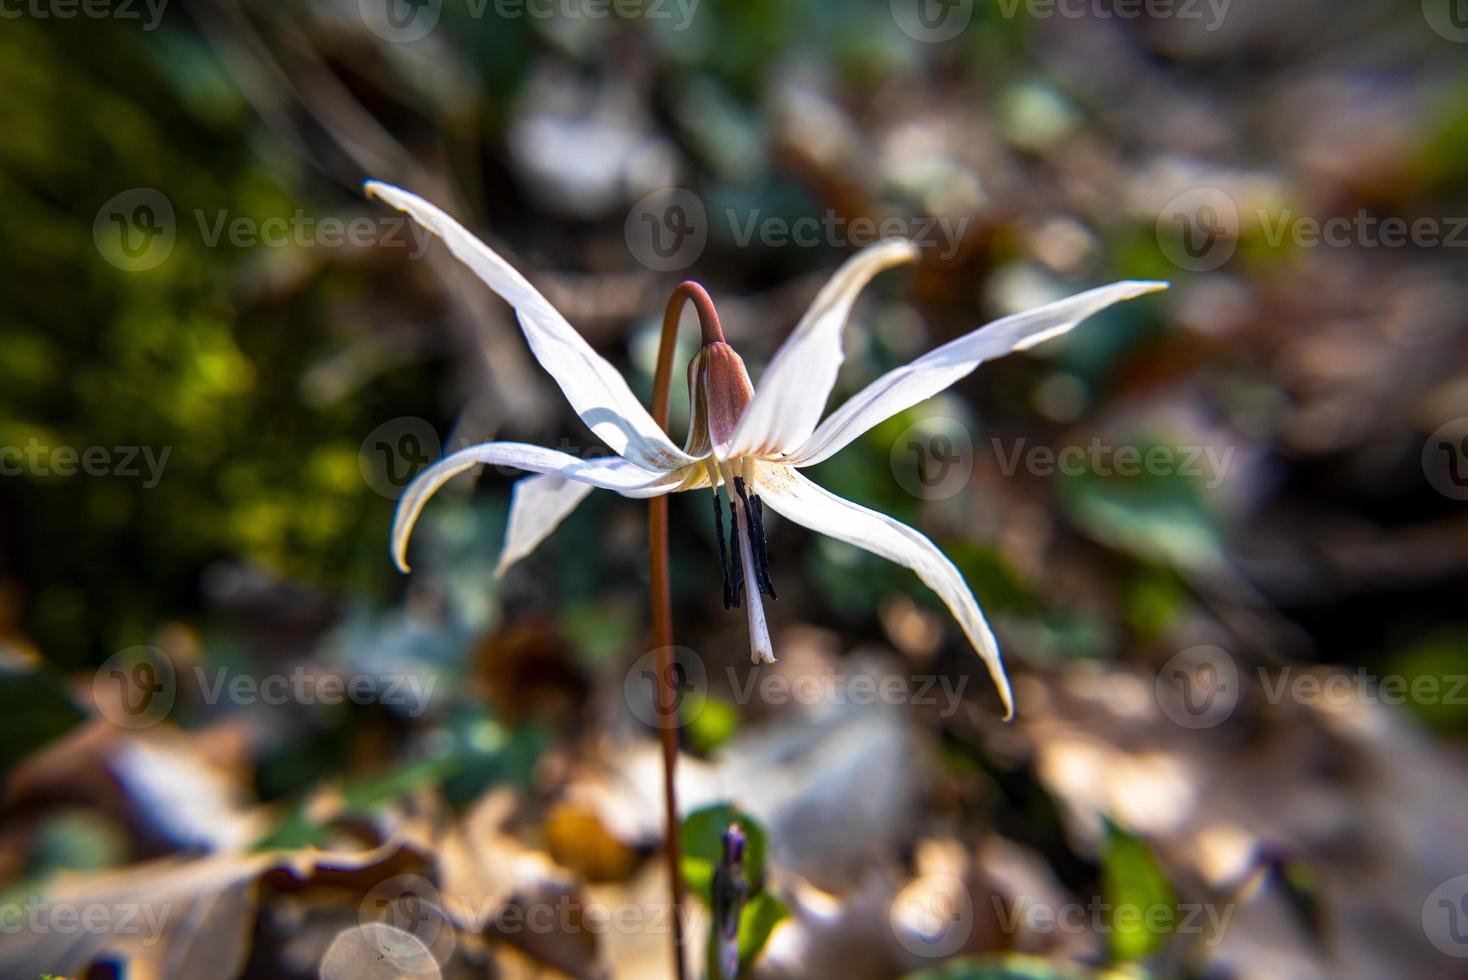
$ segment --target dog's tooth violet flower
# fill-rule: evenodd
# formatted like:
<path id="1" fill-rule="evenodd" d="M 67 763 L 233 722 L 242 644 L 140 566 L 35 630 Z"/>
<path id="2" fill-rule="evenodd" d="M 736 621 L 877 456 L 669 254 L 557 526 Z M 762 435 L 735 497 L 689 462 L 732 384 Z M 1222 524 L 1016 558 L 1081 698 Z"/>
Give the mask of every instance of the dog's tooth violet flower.
<path id="1" fill-rule="evenodd" d="M 763 372 L 757 388 L 715 323 L 704 323 L 703 344 L 688 367 L 692 415 L 685 447 L 675 447 L 616 370 L 508 263 L 433 204 L 399 188 L 371 180 L 364 190 L 409 215 L 437 236 L 515 310 L 530 348 L 581 418 L 617 456 L 586 458 L 522 443 L 492 442 L 460 450 L 429 468 L 412 483 L 398 505 L 392 533 L 392 554 L 403 572 L 409 535 L 426 500 L 450 478 L 479 464 L 514 467 L 536 473 L 515 483 L 500 572 L 533 550 L 596 487 L 636 499 L 711 487 L 719 530 L 726 607 L 746 607 L 753 662 L 775 660 L 761 598 L 776 596 L 763 533 L 764 510 L 909 567 L 941 597 L 990 671 L 1009 716 L 1013 713 L 1012 697 L 993 634 L 959 571 L 925 535 L 884 514 L 836 496 L 802 476 L 799 469 L 821 462 L 877 424 L 949 387 L 985 361 L 1054 337 L 1114 303 L 1167 287 L 1165 283 L 1122 281 L 1002 319 L 966 334 L 875 380 L 825 419 L 821 418 L 842 360 L 842 330 L 859 292 L 880 272 L 918 257 L 915 243 L 889 239 L 860 251 L 841 266 Z"/>

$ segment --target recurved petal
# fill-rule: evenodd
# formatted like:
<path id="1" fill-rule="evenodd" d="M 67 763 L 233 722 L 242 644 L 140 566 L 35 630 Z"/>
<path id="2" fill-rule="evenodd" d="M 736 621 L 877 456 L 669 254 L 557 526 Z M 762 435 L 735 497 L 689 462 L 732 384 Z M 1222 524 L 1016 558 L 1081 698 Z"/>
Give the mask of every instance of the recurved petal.
<path id="1" fill-rule="evenodd" d="M 782 516 L 805 527 L 872 552 L 915 571 L 919 578 L 942 599 L 987 667 L 1001 697 L 1008 718 L 1013 716 L 1012 695 L 995 639 L 973 595 L 956 567 L 925 535 L 891 517 L 841 498 L 808 480 L 791 467 L 765 464 L 758 469 L 758 487 L 762 501 Z"/>
<path id="2" fill-rule="evenodd" d="M 646 470 L 622 458 L 613 456 L 585 458 L 527 444 L 504 442 L 477 445 L 452 454 L 426 470 L 409 485 L 397 507 L 391 537 L 392 554 L 399 568 L 407 573 L 406 550 L 411 532 L 424 505 L 441 486 L 455 476 L 481 464 L 509 467 L 539 473 L 552 473 L 567 479 L 614 491 L 626 497 L 650 497 L 677 489 L 684 481 L 684 472 L 660 473 Z"/>
<path id="3" fill-rule="evenodd" d="M 524 334 L 537 360 L 554 379 L 582 420 L 613 451 L 648 469 L 670 470 L 693 461 L 669 440 L 639 401 L 618 371 L 596 352 L 535 288 L 501 257 L 435 205 L 407 191 L 375 180 L 364 184 L 365 192 L 404 212 L 442 240 L 454 255 L 470 267 L 485 283 L 515 309 Z"/>
<path id="4" fill-rule="evenodd" d="M 522 478 L 513 485 L 505 540 L 494 574 L 501 578 L 510 567 L 534 551 L 596 486 L 590 483 L 578 481 L 553 473 L 545 473 Z"/>
<path id="5" fill-rule="evenodd" d="M 718 450 L 721 458 L 768 454 L 797 447 L 812 433 L 820 419 L 843 360 L 842 331 L 860 291 L 881 271 L 917 259 L 918 249 L 912 241 L 895 239 L 874 244 L 851 257 L 822 289 L 808 311 L 776 353 L 763 374 L 732 438 Z"/>
<path id="6" fill-rule="evenodd" d="M 1124 281 L 1090 290 L 1039 308 L 1000 319 L 952 341 L 902 367 L 890 371 L 867 386 L 830 415 L 798 449 L 788 455 L 785 461 L 802 467 L 823 461 L 865 432 L 890 417 L 938 393 L 972 372 L 978 365 L 1017 350 L 1025 350 L 1045 340 L 1067 332 L 1088 317 L 1113 304 L 1168 287 L 1164 282 Z"/>

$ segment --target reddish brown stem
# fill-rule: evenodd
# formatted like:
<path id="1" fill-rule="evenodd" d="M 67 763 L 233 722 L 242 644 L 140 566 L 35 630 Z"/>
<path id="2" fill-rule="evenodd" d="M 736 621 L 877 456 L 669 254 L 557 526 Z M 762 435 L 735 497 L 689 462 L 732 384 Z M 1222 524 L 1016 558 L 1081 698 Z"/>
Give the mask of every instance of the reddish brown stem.
<path id="1" fill-rule="evenodd" d="M 678 815 L 675 784 L 679 726 L 678 705 L 674 688 L 674 657 L 668 560 L 668 499 L 666 495 L 651 498 L 649 505 L 650 573 L 654 641 L 657 651 L 655 702 L 659 715 L 662 748 L 666 821 L 666 854 L 673 911 L 673 950 L 677 980 L 686 980 L 684 925 L 682 911 L 687 896 L 681 869 L 681 826 Z M 699 284 L 687 280 L 675 289 L 665 309 L 655 376 L 652 415 L 666 432 L 669 424 L 669 398 L 677 331 L 684 303 L 692 301 L 699 315 L 703 344 L 725 340 L 711 298 Z"/>

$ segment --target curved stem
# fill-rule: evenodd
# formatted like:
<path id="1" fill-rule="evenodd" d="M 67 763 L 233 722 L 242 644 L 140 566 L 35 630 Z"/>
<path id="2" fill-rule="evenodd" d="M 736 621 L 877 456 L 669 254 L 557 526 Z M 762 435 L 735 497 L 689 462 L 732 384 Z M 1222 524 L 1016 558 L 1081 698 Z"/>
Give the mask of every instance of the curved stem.
<path id="1" fill-rule="evenodd" d="M 649 499 L 650 575 L 654 640 L 657 651 L 655 703 L 659 714 L 663 762 L 664 801 L 666 816 L 666 855 L 672 900 L 673 948 L 677 980 L 686 978 L 684 925 L 682 911 L 687 896 L 681 870 L 681 827 L 677 806 L 675 780 L 678 745 L 678 702 L 673 686 L 674 659 L 668 551 L 668 497 L 664 495 Z M 669 397 L 678 327 L 684 303 L 692 301 L 699 315 L 703 343 L 723 342 L 724 338 L 713 302 L 706 291 L 699 284 L 686 280 L 673 291 L 665 310 L 655 375 L 652 414 L 666 432 L 669 424 Z"/>
<path id="2" fill-rule="evenodd" d="M 719 319 L 710 296 L 700 284 L 692 281 L 685 281 L 675 288 L 665 309 L 655 374 L 652 413 L 653 417 L 667 431 L 669 422 L 669 402 L 672 365 L 676 346 L 677 332 L 684 303 L 692 301 L 699 316 L 702 344 L 721 343 L 725 340 Z"/>

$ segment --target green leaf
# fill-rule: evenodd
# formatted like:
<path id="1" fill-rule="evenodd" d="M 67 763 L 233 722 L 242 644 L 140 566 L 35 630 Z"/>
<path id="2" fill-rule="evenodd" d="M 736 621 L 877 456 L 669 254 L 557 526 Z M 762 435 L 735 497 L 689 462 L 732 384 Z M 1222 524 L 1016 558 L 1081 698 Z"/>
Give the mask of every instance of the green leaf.
<path id="1" fill-rule="evenodd" d="M 762 887 L 767 840 L 763 827 L 748 814 L 727 803 L 720 803 L 695 811 L 684 820 L 682 832 L 684 854 L 682 864 L 683 873 L 690 890 L 707 905 L 711 905 L 711 885 L 715 866 L 722 857 L 722 835 L 731 823 L 739 822 L 746 836 L 744 867 L 751 894 L 757 894 Z"/>
<path id="2" fill-rule="evenodd" d="M 1109 946 L 1113 961 L 1130 962 L 1143 958 L 1158 949 L 1172 933 L 1177 921 L 1177 908 L 1171 885 L 1152 851 L 1145 841 L 1108 821 L 1106 825 L 1106 840 L 1101 862 L 1101 889 L 1107 920 Z"/>
<path id="3" fill-rule="evenodd" d="M 1387 676 L 1374 682 L 1367 690 L 1384 704 L 1398 706 L 1417 715 L 1425 724 L 1443 735 L 1468 731 L 1468 703 L 1462 695 L 1462 665 L 1468 661 L 1468 632 L 1460 629 L 1435 634 L 1389 658 Z"/>
<path id="4" fill-rule="evenodd" d="M 741 913 L 739 929 L 739 955 L 741 966 L 747 966 L 758 955 L 777 924 L 791 913 L 789 908 L 777 898 L 767 892 L 761 891 L 747 902 Z"/>
<path id="5" fill-rule="evenodd" d="M 8 771 L 29 755 L 69 731 L 85 719 L 85 714 L 70 698 L 60 680 L 48 672 L 36 670 L 7 670 L 0 672 L 0 717 L 4 717 L 4 747 L 0 754 L 0 772 Z"/>
<path id="6" fill-rule="evenodd" d="M 728 701 L 707 698 L 700 694 L 695 693 L 688 696 L 685 709 L 685 717 L 693 719 L 687 723 L 686 730 L 690 742 L 702 752 L 710 752 L 726 742 L 738 729 L 739 717 L 736 707 Z"/>

